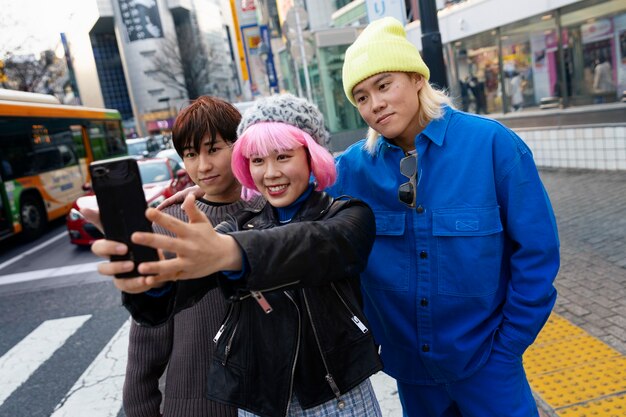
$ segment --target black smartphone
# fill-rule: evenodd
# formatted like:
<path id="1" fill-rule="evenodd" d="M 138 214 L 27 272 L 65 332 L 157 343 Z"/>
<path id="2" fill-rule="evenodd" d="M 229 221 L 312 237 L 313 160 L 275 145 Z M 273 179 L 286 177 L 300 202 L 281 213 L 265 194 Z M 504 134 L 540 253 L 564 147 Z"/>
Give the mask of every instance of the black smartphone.
<path id="1" fill-rule="evenodd" d="M 158 252 L 152 248 L 132 243 L 130 236 L 135 231 L 152 232 L 151 224 L 145 216 L 145 211 L 147 207 L 137 160 L 131 157 L 123 157 L 114 159 L 92 162 L 89 167 L 91 176 L 92 187 L 96 195 L 101 221 L 106 239 L 122 242 L 128 246 L 129 252 L 125 255 L 115 255 L 111 257 L 111 261 L 126 260 L 132 260 L 135 264 L 134 270 L 130 272 L 116 275 L 117 278 L 128 278 L 140 275 L 137 269 L 138 264 L 142 262 L 159 260 Z"/>

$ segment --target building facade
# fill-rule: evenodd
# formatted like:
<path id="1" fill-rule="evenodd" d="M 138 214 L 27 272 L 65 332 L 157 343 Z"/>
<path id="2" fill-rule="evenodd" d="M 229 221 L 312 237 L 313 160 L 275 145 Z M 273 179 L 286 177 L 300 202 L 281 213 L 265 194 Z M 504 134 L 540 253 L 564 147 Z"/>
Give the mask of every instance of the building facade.
<path id="1" fill-rule="evenodd" d="M 191 99 L 203 94 L 211 94 L 233 100 L 238 93 L 238 79 L 227 29 L 224 23 L 222 3 L 218 0 L 91 0 L 89 11 L 84 15 L 74 16 L 72 30 L 68 32 L 69 44 L 77 85 L 83 105 L 118 108 L 124 119 L 124 126 L 128 137 L 169 132 L 178 110 Z"/>
<path id="2" fill-rule="evenodd" d="M 478 113 L 506 114 L 551 108 L 567 108 L 620 101 L 626 88 L 626 3 L 622 0 L 529 0 L 522 2 L 511 0 L 459 0 L 453 1 L 437 1 L 439 27 L 443 43 L 449 91 L 459 108 Z M 335 7 L 325 26 L 311 27 L 314 51 L 308 70 L 312 87 L 312 97 L 324 113 L 334 141 L 333 150 L 342 150 L 365 126 L 355 110 L 343 96 L 341 72 L 345 51 L 371 19 L 371 3 L 385 3 L 385 7 L 399 2 L 393 0 L 356 0 L 349 2 L 322 2 Z M 407 20 L 407 36 L 421 50 L 421 31 L 417 1 L 404 1 Z M 284 50 L 280 57 L 281 68 L 287 73 L 295 60 L 289 50 Z M 285 82 L 285 88 L 297 94 L 296 83 Z M 302 2 L 309 13 L 319 5 Z M 303 79 L 302 69 L 296 72 Z"/>

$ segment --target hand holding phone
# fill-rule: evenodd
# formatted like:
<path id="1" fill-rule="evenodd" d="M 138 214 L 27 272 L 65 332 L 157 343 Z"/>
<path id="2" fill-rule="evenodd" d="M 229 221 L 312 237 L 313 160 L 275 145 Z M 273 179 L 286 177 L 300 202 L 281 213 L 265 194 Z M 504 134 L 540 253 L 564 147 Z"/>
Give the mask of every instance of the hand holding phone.
<path id="1" fill-rule="evenodd" d="M 122 242 L 127 245 L 129 249 L 126 255 L 111 255 L 111 261 L 132 260 L 136 266 L 133 271 L 121 274 L 116 274 L 116 278 L 128 278 L 140 276 L 137 270 L 138 263 L 159 260 L 158 252 L 152 248 L 135 244 L 131 240 L 132 233 L 137 231 L 152 232 L 151 223 L 144 217 L 147 206 L 137 161 L 130 157 L 124 157 L 94 162 L 89 165 L 92 187 L 95 193 L 100 213 L 100 217 L 106 239 Z"/>

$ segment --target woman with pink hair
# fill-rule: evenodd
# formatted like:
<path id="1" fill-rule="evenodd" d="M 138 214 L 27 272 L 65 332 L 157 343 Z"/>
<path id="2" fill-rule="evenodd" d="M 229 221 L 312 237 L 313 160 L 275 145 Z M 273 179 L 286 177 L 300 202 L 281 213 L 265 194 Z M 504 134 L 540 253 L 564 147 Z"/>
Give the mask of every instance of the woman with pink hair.
<path id="1" fill-rule="evenodd" d="M 214 228 L 195 208 L 193 195 L 188 195 L 182 205 L 191 222 L 186 223 L 153 209 L 147 211 L 147 218 L 170 231 L 177 237 L 135 232 L 132 239 L 136 243 L 176 253 L 176 258 L 140 264 L 139 271 L 146 276 L 130 279 L 114 279 L 115 285 L 123 291 L 124 304 L 139 323 L 158 326 L 178 311 L 194 304 L 209 289 L 219 285 L 229 304 L 228 312 L 214 339 L 215 351 L 209 371 L 208 399 L 239 407 L 239 416 L 293 416 L 304 417 L 339 416 L 378 417 L 382 415 L 368 377 L 382 368 L 377 349 L 362 310 L 359 273 L 364 269 L 375 238 L 375 222 L 371 209 L 361 201 L 349 198 L 334 199 L 321 190 L 335 183 L 336 174 L 333 156 L 322 146 L 329 140 L 322 115 L 313 104 L 290 95 L 279 95 L 260 100 L 246 111 L 238 128 L 239 137 L 232 150 L 232 170 L 241 184 L 260 193 L 268 202 L 263 209 L 245 209 Z M 92 245 L 94 253 L 103 256 L 125 252 L 125 247 L 116 242 L 100 241 Z M 132 270 L 132 262 L 109 262 L 98 267 L 101 273 L 109 275 Z"/>

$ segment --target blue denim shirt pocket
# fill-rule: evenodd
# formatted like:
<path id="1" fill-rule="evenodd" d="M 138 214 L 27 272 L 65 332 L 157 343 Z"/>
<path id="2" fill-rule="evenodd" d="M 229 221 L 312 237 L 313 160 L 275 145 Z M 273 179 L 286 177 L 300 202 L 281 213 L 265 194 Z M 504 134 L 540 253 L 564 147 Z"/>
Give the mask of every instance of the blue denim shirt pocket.
<path id="1" fill-rule="evenodd" d="M 362 276 L 362 282 L 365 287 L 382 290 L 405 291 L 409 289 L 409 276 L 410 256 L 405 234 L 405 213 L 389 211 L 374 210 L 376 225 L 376 237 L 373 248 L 369 258 L 367 270 Z"/>
<path id="2" fill-rule="evenodd" d="M 446 295 L 477 297 L 493 294 L 498 288 L 503 249 L 503 228 L 500 218 L 498 206 L 488 207 L 449 209 L 441 209 L 433 210 L 433 234 L 435 238 L 437 247 L 438 293 Z"/>

